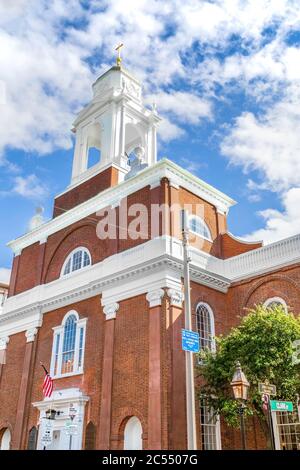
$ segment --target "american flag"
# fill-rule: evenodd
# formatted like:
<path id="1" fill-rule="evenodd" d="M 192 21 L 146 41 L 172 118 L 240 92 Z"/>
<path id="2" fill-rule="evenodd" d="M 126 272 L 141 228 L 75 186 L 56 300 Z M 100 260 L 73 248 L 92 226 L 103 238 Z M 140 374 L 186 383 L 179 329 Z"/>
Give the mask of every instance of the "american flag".
<path id="1" fill-rule="evenodd" d="M 268 410 L 269 402 L 269 396 L 267 394 L 263 394 L 262 396 L 263 406 L 263 410 L 267 411 Z"/>
<path id="2" fill-rule="evenodd" d="M 51 397 L 53 390 L 53 380 L 50 375 L 42 363 L 41 365 L 45 371 L 45 375 L 42 389 L 44 397 Z"/>

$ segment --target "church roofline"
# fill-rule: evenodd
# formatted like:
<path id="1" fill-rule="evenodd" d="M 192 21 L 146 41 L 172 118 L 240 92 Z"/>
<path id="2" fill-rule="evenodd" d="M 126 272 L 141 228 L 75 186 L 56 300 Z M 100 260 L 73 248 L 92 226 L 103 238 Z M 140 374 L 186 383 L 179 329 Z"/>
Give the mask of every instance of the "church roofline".
<path id="1" fill-rule="evenodd" d="M 125 74 L 127 76 L 134 81 L 139 85 L 141 85 L 141 82 L 135 77 L 126 69 L 122 66 L 120 66 L 114 65 L 97 78 L 93 84 L 92 85 L 93 88 L 95 84 L 106 76 L 111 72 L 114 71 L 118 71 Z"/>
<path id="2" fill-rule="evenodd" d="M 38 242 L 42 243 L 46 241 L 47 237 L 61 230 L 109 205 L 114 205 L 123 198 L 147 186 L 158 184 L 161 179 L 165 177 L 175 184 L 186 189 L 215 206 L 219 212 L 226 214 L 231 206 L 233 206 L 236 202 L 228 196 L 168 159 L 164 158 L 154 165 L 145 169 L 133 177 L 101 192 L 92 198 L 78 205 L 53 219 L 52 219 L 30 232 L 16 239 L 11 241 L 7 244 L 13 251 L 15 255 L 19 255 L 24 248 Z"/>

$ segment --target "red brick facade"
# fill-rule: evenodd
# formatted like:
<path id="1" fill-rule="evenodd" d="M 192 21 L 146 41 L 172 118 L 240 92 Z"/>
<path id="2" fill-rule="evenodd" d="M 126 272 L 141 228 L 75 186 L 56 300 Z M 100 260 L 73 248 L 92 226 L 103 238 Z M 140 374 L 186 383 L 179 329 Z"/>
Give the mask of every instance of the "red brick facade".
<path id="1" fill-rule="evenodd" d="M 84 449 L 86 427 L 91 421 L 96 429 L 95 447 L 105 449 L 122 449 L 124 444 L 124 428 L 129 418 L 134 415 L 141 421 L 143 432 L 143 447 L 157 449 L 185 449 L 187 445 L 186 431 L 185 364 L 184 353 L 181 348 L 181 330 L 185 324 L 182 307 L 172 303 L 166 289 L 160 305 L 151 306 L 144 293 L 121 300 L 115 318 L 106 319 L 101 302 L 101 295 L 93 295 L 79 302 L 70 301 L 68 305 L 46 313 L 33 341 L 26 342 L 25 331 L 10 335 L 6 353 L 6 362 L 0 368 L 0 429 L 9 428 L 12 434 L 11 448 L 16 449 L 26 449 L 30 429 L 39 424 L 39 410 L 31 404 L 42 401 L 42 384 L 44 376 L 40 361 L 49 368 L 53 342 L 53 328 L 61 324 L 65 314 L 71 310 L 76 310 L 80 318 L 87 318 L 84 364 L 84 373 L 55 380 L 55 390 L 61 390 L 73 387 L 79 388 L 89 399 L 85 408 L 82 443 Z M 205 221 L 212 234 L 212 242 L 205 240 L 201 250 L 223 259 L 260 247 L 260 244 L 243 244 L 226 233 L 226 216 L 219 213 L 214 206 L 183 188 L 173 187 L 165 177 L 159 186 L 151 189 L 149 185 L 128 196 L 128 205 L 142 202 L 149 210 L 149 228 L 148 239 L 120 239 L 120 231 L 125 228 L 118 222 L 118 240 L 99 240 L 96 234 L 96 228 L 99 218 L 94 214 L 52 234 L 43 244 L 35 243 L 25 248 L 14 260 L 10 292 L 10 297 L 59 279 L 64 261 L 70 252 L 78 246 L 84 246 L 90 251 L 93 266 L 111 256 L 148 241 L 150 237 L 151 217 L 151 204 L 203 204 Z M 295 312 L 300 311 L 300 265 L 292 265 L 267 274 L 237 282 L 231 285 L 226 293 L 193 281 L 191 293 L 194 324 L 196 307 L 200 301 L 208 303 L 214 312 L 216 334 L 225 334 L 240 321 L 240 316 L 246 313 L 246 309 L 271 297 L 281 297 Z M 88 183 L 71 190 L 55 200 L 54 217 L 90 198 L 100 191 L 116 184 L 115 174 L 107 169 L 102 179 L 98 177 Z M 258 424 L 251 420 L 247 424 L 247 442 L 250 449 L 266 449 L 266 440 Z M 240 433 L 227 428 L 222 421 L 221 426 L 222 449 L 236 449 L 240 447 Z M 180 230 L 171 218 L 160 224 L 160 235 L 169 235 L 180 238 Z M 198 406 L 197 424 L 198 446 L 201 449 L 201 430 Z M 196 236 L 191 239 L 191 245 L 197 249 L 201 241 Z"/>

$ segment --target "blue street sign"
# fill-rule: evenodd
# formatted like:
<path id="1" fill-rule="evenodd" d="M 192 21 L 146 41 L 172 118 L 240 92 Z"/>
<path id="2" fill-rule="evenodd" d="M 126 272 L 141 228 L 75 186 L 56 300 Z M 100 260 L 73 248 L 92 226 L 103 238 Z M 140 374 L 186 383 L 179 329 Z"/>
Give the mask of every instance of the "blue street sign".
<path id="1" fill-rule="evenodd" d="M 183 350 L 195 353 L 199 352 L 199 334 L 196 332 L 189 330 L 182 329 L 182 348 Z"/>

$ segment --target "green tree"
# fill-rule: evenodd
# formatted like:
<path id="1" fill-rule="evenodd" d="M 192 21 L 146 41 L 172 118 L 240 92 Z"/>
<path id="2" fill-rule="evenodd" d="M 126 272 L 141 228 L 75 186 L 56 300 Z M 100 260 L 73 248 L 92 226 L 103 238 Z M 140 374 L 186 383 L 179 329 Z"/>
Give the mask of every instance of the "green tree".
<path id="1" fill-rule="evenodd" d="M 300 318 L 296 318 L 292 313 L 287 314 L 281 306 L 275 306 L 271 308 L 266 308 L 262 306 L 255 306 L 241 321 L 239 326 L 231 330 L 227 336 L 216 337 L 217 352 L 203 351 L 199 354 L 198 374 L 204 378 L 204 385 L 200 386 L 198 392 L 201 397 L 206 397 L 209 406 L 212 406 L 216 413 L 220 414 L 230 426 L 239 426 L 238 405 L 233 399 L 230 385 L 237 361 L 240 361 L 243 370 L 250 384 L 249 397 L 245 411 L 245 417 L 257 415 L 268 438 L 268 429 L 265 415 L 262 409 L 262 398 L 258 391 L 258 383 L 267 380 L 271 383 L 276 385 L 277 391 L 276 399 L 282 399 L 294 401 L 300 392 L 300 364 L 294 364 L 292 360 L 293 350 L 293 341 L 300 339 Z"/>

